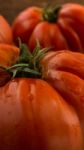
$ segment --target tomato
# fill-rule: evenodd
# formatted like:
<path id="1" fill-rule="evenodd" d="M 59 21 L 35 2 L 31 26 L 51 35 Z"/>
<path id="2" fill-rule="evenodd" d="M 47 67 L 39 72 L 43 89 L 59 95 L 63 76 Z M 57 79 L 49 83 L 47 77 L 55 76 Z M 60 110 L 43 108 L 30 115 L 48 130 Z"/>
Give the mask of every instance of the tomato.
<path id="1" fill-rule="evenodd" d="M 20 52 L 19 48 L 13 45 L 3 44 L 5 43 L 1 44 L 0 45 L 0 65 L 1 65 L 5 67 L 10 66 L 15 63 L 18 58 Z"/>
<path id="2" fill-rule="evenodd" d="M 0 16 L 0 43 L 11 44 L 13 43 L 13 38 L 12 31 L 11 27 L 6 19 L 1 15 Z"/>
<path id="3" fill-rule="evenodd" d="M 66 102 L 72 105 L 75 109 L 80 121 L 83 135 L 83 139 L 84 137 L 84 54 L 79 53 L 75 52 L 65 51 L 60 51 L 58 52 L 49 52 L 44 58 L 41 63 L 42 63 L 43 76 L 46 81 L 56 89 L 63 98 L 65 98 Z"/>
<path id="4" fill-rule="evenodd" d="M 82 150 L 82 134 L 79 120 L 77 115 L 73 108 L 69 105 L 65 101 L 47 82 L 40 79 L 22 78 L 17 78 L 13 80 L 12 80 L 2 87 L 0 87 L 0 150 L 22 150 L 20 149 L 29 150 L 57 150 L 72 150 Z"/>
<path id="5" fill-rule="evenodd" d="M 23 42 L 27 43 L 31 50 L 32 52 L 36 44 L 36 40 L 38 40 L 40 43 L 42 47 L 49 47 L 53 50 L 58 51 L 56 50 L 68 49 L 74 51 L 78 51 L 83 52 L 84 46 L 84 8 L 82 5 L 73 3 L 66 3 L 68 4 L 63 4 L 63 5 L 56 8 L 55 9 L 47 8 L 46 9 L 38 7 L 30 7 L 21 12 L 20 13 L 15 19 L 12 26 L 14 40 L 16 40 L 18 36 L 19 37 L 20 37 Z"/>
<path id="6" fill-rule="evenodd" d="M 75 52 L 67 51 L 69 50 L 54 52 L 56 51 L 47 52 L 47 49 L 43 49 L 39 50 L 38 44 L 32 54 L 24 44 L 22 44 L 19 55 L 14 63 L 9 66 L 0 68 L 0 150 L 33 150 L 84 150 L 84 142 L 83 144 L 84 138 L 84 54 Z"/>

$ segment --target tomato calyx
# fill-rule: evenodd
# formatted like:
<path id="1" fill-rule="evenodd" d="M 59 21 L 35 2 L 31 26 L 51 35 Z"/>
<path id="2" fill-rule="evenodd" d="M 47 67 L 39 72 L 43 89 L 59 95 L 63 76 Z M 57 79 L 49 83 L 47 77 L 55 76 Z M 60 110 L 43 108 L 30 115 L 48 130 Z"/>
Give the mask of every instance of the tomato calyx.
<path id="1" fill-rule="evenodd" d="M 30 51 L 26 45 L 24 44 L 20 44 L 20 55 L 16 63 L 13 65 L 9 67 L 3 67 L 1 66 L 0 68 L 2 68 L 2 71 L 5 76 L 2 77 L 4 82 L 5 83 L 11 79 L 15 78 L 16 77 L 25 77 L 38 78 L 42 78 L 42 74 L 41 70 L 40 61 L 46 54 L 50 48 L 45 48 L 41 49 L 41 47 L 39 43 L 38 41 L 36 47 L 32 53 Z M 3 84 L 2 79 L 0 79 L 1 80 L 0 82 L 1 82 L 0 86 L 4 85 Z"/>
<path id="2" fill-rule="evenodd" d="M 43 15 L 43 20 L 53 23 L 55 23 L 57 21 L 60 9 L 63 7 L 61 6 L 55 6 L 57 7 L 53 8 L 48 7 L 44 8 Z"/>

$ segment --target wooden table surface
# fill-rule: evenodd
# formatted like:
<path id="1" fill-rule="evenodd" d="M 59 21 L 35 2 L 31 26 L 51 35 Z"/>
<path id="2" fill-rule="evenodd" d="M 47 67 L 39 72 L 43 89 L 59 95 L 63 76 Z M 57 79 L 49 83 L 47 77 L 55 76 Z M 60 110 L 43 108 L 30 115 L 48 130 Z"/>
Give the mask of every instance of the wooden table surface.
<path id="1" fill-rule="evenodd" d="M 34 5 L 41 6 L 45 6 L 47 2 L 48 3 L 55 4 L 60 4 L 70 2 L 84 4 L 84 0 L 58 0 L 58 3 L 57 0 L 0 0 L 0 14 L 1 14 L 11 23 L 17 14 L 22 10 L 29 6 Z"/>

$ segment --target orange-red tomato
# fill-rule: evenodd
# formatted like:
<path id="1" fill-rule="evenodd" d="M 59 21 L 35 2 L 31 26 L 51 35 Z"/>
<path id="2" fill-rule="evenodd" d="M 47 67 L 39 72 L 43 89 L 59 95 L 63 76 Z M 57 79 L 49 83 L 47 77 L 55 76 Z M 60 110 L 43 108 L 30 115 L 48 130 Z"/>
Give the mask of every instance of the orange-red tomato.
<path id="1" fill-rule="evenodd" d="M 75 52 L 67 51 L 60 51 L 58 52 L 49 52 L 42 61 L 41 64 L 42 62 L 43 77 L 44 75 L 45 80 L 53 86 L 66 101 L 68 103 L 72 105 L 75 109 L 80 121 L 83 135 L 83 139 L 84 137 L 84 54 L 79 53 Z"/>
<path id="2" fill-rule="evenodd" d="M 5 67 L 11 66 L 11 65 L 15 63 L 18 58 L 20 52 L 19 48 L 13 45 L 4 44 L 0 44 L 0 65 L 4 66 Z"/>
<path id="3" fill-rule="evenodd" d="M 81 128 L 80 122 L 78 118 L 77 114 L 73 108 L 58 94 L 58 92 L 53 89 L 46 81 L 42 81 L 41 79 L 19 78 L 15 78 L 17 79 L 12 80 L 2 87 L 0 87 L 0 150 L 32 150 L 83 150 L 82 143 L 83 142 Z"/>
<path id="4" fill-rule="evenodd" d="M 69 3 L 62 5 L 60 9 L 59 8 L 55 9 L 54 14 L 52 10 L 53 9 L 45 9 L 37 7 L 30 7 L 20 13 L 15 19 L 13 23 L 13 28 L 12 26 L 13 32 L 14 40 L 18 38 L 16 37 L 20 37 L 21 38 L 23 42 L 27 43 L 32 51 L 36 44 L 36 40 L 38 40 L 40 43 L 42 47 L 52 47 L 53 50 L 68 49 L 75 51 L 78 51 L 83 52 L 84 46 L 84 8 L 81 4 L 67 4 Z"/>
<path id="5" fill-rule="evenodd" d="M 5 18 L 1 15 L 0 16 L 0 43 L 11 44 L 13 43 L 13 37 L 11 27 Z"/>
<path id="6" fill-rule="evenodd" d="M 84 54 L 75 52 L 68 51 L 64 50 L 56 52 L 52 51 L 46 54 L 46 50 L 42 50 L 36 49 L 32 54 L 26 49 L 25 45 L 22 45 L 20 53 L 18 48 L 1 44 L 1 53 L 0 58 L 2 55 L 4 59 L 1 58 L 1 65 L 6 66 L 10 66 L 6 68 L 0 66 L 0 150 L 33 150 L 84 150 Z M 14 56 L 14 61 L 12 60 Z"/>

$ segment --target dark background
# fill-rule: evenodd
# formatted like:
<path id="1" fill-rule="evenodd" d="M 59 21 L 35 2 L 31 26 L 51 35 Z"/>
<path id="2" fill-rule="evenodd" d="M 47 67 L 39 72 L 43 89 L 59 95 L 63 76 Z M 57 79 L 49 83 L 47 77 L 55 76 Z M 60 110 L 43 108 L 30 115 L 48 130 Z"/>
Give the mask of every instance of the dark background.
<path id="1" fill-rule="evenodd" d="M 52 5 L 57 4 L 61 4 L 69 2 L 71 3 L 71 2 L 73 3 L 77 3 L 84 4 L 84 0 L 70 0 L 72 1 L 68 0 L 57 0 L 59 1 L 55 0 L 0 0 L 0 14 L 1 14 L 10 22 L 8 23 L 12 23 L 13 20 L 18 13 L 22 10 L 29 6 L 34 5 L 41 6 L 45 6 L 47 2 L 48 3 L 51 3 Z"/>

